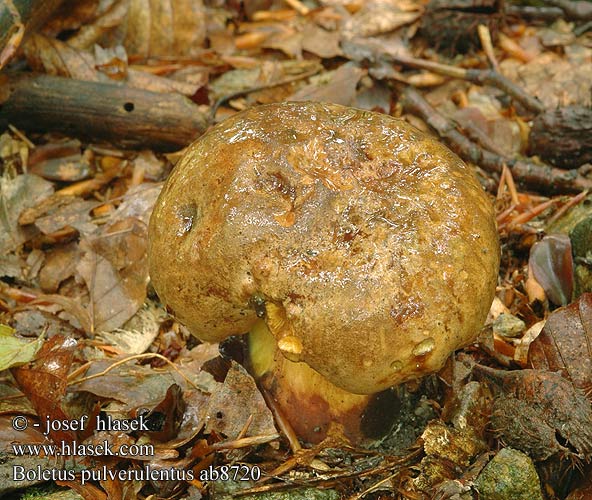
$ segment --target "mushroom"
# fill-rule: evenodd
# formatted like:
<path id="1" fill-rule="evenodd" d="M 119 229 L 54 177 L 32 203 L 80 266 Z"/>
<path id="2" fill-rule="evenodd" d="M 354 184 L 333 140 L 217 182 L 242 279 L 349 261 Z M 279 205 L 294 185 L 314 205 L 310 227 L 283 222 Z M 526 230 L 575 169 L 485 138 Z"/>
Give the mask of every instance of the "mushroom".
<path id="1" fill-rule="evenodd" d="M 308 441 L 320 441 L 332 420 L 342 425 L 346 434 L 355 441 L 364 440 L 363 425 L 365 407 L 375 405 L 375 395 L 401 383 L 439 370 L 453 351 L 473 341 L 482 326 L 494 296 L 500 252 L 492 206 L 472 170 L 442 144 L 403 121 L 386 115 L 332 104 L 296 102 L 260 106 L 246 110 L 215 126 L 188 148 L 164 186 L 151 217 L 149 253 L 151 279 L 158 295 L 201 341 L 218 342 L 234 334 L 251 332 L 249 344 L 252 369 L 301 438 Z"/>

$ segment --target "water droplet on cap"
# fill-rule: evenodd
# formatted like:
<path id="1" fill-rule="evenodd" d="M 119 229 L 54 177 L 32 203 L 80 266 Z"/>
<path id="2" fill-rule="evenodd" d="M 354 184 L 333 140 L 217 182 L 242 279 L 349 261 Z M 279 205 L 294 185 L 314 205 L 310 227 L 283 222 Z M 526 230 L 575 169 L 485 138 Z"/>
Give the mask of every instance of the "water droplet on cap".
<path id="1" fill-rule="evenodd" d="M 402 370 L 403 366 L 403 364 L 402 362 L 397 360 L 398 361 L 394 361 L 390 364 L 390 368 L 394 371 L 398 371 Z"/>

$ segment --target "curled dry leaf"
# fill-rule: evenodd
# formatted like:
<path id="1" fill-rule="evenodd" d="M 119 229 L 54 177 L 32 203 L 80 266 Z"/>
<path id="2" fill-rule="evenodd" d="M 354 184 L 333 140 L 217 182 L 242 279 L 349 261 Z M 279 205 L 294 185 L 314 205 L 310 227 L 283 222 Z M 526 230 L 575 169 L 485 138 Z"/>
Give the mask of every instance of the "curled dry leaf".
<path id="1" fill-rule="evenodd" d="M 79 303 L 76 299 L 68 297 L 64 295 L 54 294 L 49 294 L 47 295 L 40 295 L 34 300 L 30 302 L 29 306 L 35 306 L 39 305 L 44 306 L 48 304 L 54 304 L 59 306 L 65 314 L 65 319 L 71 323 L 76 328 L 80 328 L 85 332 L 92 332 L 92 326 L 89 314 L 87 309 Z"/>
<path id="2" fill-rule="evenodd" d="M 146 424 L 150 431 L 150 438 L 158 441 L 165 442 L 177 436 L 181 425 L 186 407 L 181 388 L 178 384 L 172 384 L 168 389 L 165 396 L 161 402 L 160 402 L 145 415 Z"/>
<path id="3" fill-rule="evenodd" d="M 417 9 L 419 4 L 398 0 L 372 0 L 364 3 L 362 8 L 346 21 L 343 30 L 344 37 L 351 38 L 358 36 L 363 37 L 368 37 L 388 33 L 417 20 L 421 15 L 422 11 Z"/>
<path id="4" fill-rule="evenodd" d="M 559 234 L 553 234 L 544 237 L 542 241 L 536 243 L 532 246 L 529 259 L 529 269 L 542 287 L 550 301 L 557 305 L 567 305 L 571 300 L 573 289 L 573 263 L 570 240 L 567 235 Z"/>
<path id="5" fill-rule="evenodd" d="M 52 420 L 65 420 L 69 418 L 62 409 L 61 402 L 65 394 L 67 386 L 67 378 L 72 362 L 77 343 L 73 338 L 56 335 L 44 343 L 32 362 L 28 365 L 12 369 L 12 373 L 20 388 L 33 405 L 38 416 L 43 422 L 47 419 Z M 49 435 L 54 442 L 70 442 L 75 439 L 74 431 L 61 429 L 55 430 L 51 429 Z"/>
<path id="6" fill-rule="evenodd" d="M 60 285 L 63 281 L 74 275 L 76 269 L 76 265 L 81 255 L 77 242 L 72 242 L 65 245 L 56 247 L 47 252 L 45 262 L 39 273 L 39 283 L 42 290 L 47 293 L 53 293 L 57 292 Z"/>
<path id="7" fill-rule="evenodd" d="M 529 365 L 536 369 L 543 369 L 553 371 L 559 371 L 577 387 L 583 390 L 588 396 L 592 396 L 592 293 L 582 294 L 578 300 L 566 307 L 558 309 L 550 315 L 541 333 L 531 345 L 529 351 Z"/>

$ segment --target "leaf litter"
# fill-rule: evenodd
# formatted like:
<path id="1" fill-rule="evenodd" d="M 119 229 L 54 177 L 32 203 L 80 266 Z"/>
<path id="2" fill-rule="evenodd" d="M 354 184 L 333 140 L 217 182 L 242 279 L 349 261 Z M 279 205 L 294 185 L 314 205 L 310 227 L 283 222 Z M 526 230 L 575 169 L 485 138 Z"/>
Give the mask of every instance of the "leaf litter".
<path id="1" fill-rule="evenodd" d="M 376 450 L 354 450 L 336 434 L 315 448 L 290 448 L 254 380 L 240 364 L 241 343 L 221 347 L 199 344 L 159 305 L 147 281 L 146 230 L 151 207 L 177 155 L 118 150 L 105 143 L 79 143 L 75 130 L 68 139 L 50 133 L 29 135 L 7 125 L 0 138 L 0 323 L 14 326 L 0 350 L 7 362 L 21 365 L 3 373 L 0 431 L 4 442 L 47 442 L 41 433 L 11 431 L 11 417 L 25 412 L 30 422 L 107 415 L 133 420 L 144 414 L 154 427 L 151 432 L 94 434 L 52 430 L 53 442 L 106 439 L 114 445 L 151 443 L 159 450 L 152 456 L 127 461 L 98 457 L 113 470 L 150 464 L 199 472 L 213 465 L 248 463 L 280 478 L 250 483 L 250 489 L 267 492 L 307 485 L 354 498 L 376 495 L 392 498 L 467 498 L 497 448 L 508 446 L 521 450 L 534 463 L 548 498 L 579 498 L 591 469 L 590 365 L 592 361 L 588 277 L 592 251 L 581 236 L 592 214 L 586 190 L 572 196 L 554 176 L 542 188 L 508 164 L 494 171 L 469 158 L 495 202 L 503 250 L 502 269 L 491 321 L 478 343 L 450 362 L 423 397 L 437 410 L 431 423 L 416 428 L 411 449 L 401 450 L 378 444 Z M 575 19 L 541 25 L 510 17 L 487 55 L 480 47 L 450 60 L 427 45 L 420 27 L 426 7 L 423 3 L 400 1 L 246 2 L 92 1 L 64 3 L 42 29 L 30 35 L 14 62 L 44 74 L 185 95 L 214 122 L 255 104 L 292 99 L 327 100 L 395 114 L 432 133 L 433 116 L 413 112 L 403 104 L 402 85 L 423 89 L 426 102 L 481 149 L 511 160 L 537 153 L 529 137 L 536 115 L 502 89 L 404 63 L 415 58 L 465 69 L 494 67 L 548 110 L 561 106 L 588 106 L 592 50 L 584 26 Z M 137 498 L 156 493 L 164 498 L 198 498 L 221 490 L 215 483 L 126 481 L 111 478 L 98 482 L 59 481 L 85 498 Z M 529 165 L 573 166 L 580 179 L 590 178 L 590 165 L 576 163 L 588 153 L 584 149 L 567 161 L 543 153 Z M 524 325 L 509 336 L 505 314 Z M 29 456 L 27 464 L 42 463 L 46 458 Z M 1 82 L 0 102 L 8 93 Z M 410 411 L 419 419 L 421 404 Z"/>

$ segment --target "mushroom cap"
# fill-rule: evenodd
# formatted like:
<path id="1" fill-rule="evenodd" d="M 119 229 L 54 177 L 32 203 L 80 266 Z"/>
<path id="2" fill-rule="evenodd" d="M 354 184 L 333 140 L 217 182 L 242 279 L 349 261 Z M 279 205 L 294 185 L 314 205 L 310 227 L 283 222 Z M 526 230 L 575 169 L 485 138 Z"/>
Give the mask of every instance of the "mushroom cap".
<path id="1" fill-rule="evenodd" d="M 248 332 L 263 313 L 282 353 L 290 360 L 305 362 L 337 386 L 354 393 L 369 394 L 440 369 L 451 352 L 473 340 L 484 322 L 494 294 L 499 264 L 499 245 L 492 206 L 471 169 L 445 146 L 401 120 L 386 115 L 331 104 L 304 102 L 272 104 L 248 109 L 215 126 L 187 149 L 163 188 L 150 220 L 149 261 L 152 282 L 160 297 L 199 340 L 215 342 L 232 335 Z"/>

